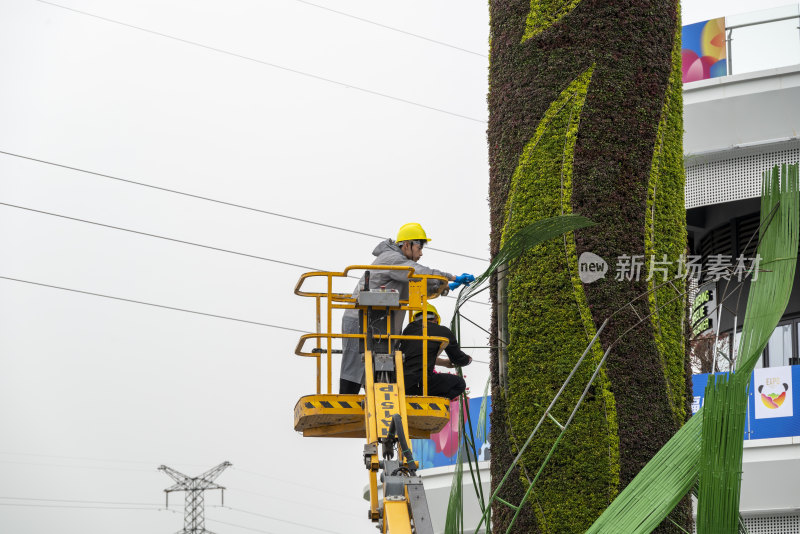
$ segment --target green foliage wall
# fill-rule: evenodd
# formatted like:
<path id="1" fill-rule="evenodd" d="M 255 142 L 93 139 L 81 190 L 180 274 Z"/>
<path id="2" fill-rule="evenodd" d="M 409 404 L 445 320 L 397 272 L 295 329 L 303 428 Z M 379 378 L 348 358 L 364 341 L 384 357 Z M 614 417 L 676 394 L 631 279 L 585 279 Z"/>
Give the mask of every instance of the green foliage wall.
<path id="1" fill-rule="evenodd" d="M 653 295 L 618 313 L 603 333 L 590 361 L 598 362 L 604 348 L 643 317 L 653 314 L 616 344 L 600 376 L 514 528 L 519 532 L 583 532 L 686 418 L 688 396 L 683 316 L 684 302 L 670 285 L 655 289 L 662 280 L 614 281 L 615 258 L 624 254 L 676 260 L 686 246 L 682 153 L 682 100 L 678 6 L 676 1 L 522 0 L 490 1 L 491 35 L 489 144 L 491 173 L 492 254 L 517 229 L 534 220 L 565 213 L 582 214 L 600 224 L 532 250 L 509 270 L 507 282 L 509 350 L 507 391 L 494 380 L 492 424 L 493 480 L 499 480 L 600 324 L 635 297 L 655 288 Z M 504 487 L 503 499 L 517 503 L 559 430 L 550 423 L 542 428 L 511 484 Z M 605 258 L 612 270 L 605 279 L 589 284 L 580 283 L 576 259 L 586 250 Z M 589 362 L 575 378 L 554 415 L 564 421 L 594 368 Z M 507 523 L 512 511 L 498 503 L 493 510 L 493 523 L 499 531 Z M 677 521 L 688 526 L 685 507 Z M 493 359 L 493 377 L 498 377 L 497 358 Z M 667 273 L 674 276 L 674 262 Z"/>

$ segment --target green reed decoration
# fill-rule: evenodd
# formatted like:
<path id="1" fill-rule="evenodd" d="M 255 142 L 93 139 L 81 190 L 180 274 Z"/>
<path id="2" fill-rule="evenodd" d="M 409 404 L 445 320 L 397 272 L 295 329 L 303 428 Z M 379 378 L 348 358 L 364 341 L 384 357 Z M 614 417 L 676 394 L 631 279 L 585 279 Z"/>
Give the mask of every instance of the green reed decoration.
<path id="1" fill-rule="evenodd" d="M 798 182 L 798 164 L 772 168 L 763 175 L 758 253 L 761 257 L 760 272 L 753 274 L 739 349 L 739 360 L 729 378 L 718 377 L 709 381 L 705 406 L 680 429 L 640 472 L 588 530 L 586 534 L 649 533 L 661 522 L 699 479 L 698 504 L 698 533 L 730 534 L 738 532 L 739 497 L 745 406 L 750 375 L 787 305 L 794 278 L 798 247 L 798 227 L 800 223 L 800 198 Z"/>

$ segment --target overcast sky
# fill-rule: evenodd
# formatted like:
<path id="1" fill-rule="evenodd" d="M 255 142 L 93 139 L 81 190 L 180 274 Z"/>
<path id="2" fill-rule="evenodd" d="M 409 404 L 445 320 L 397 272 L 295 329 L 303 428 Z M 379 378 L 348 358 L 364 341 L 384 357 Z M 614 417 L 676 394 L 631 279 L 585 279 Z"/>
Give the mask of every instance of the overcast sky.
<path id="1" fill-rule="evenodd" d="M 64 0 L 57 5 L 35 0 L 0 0 L 0 152 L 0 176 L 0 334 L 0 531 L 19 534 L 59 531 L 68 534 L 177 532 L 183 524 L 182 494 L 173 495 L 171 511 L 163 511 L 163 490 L 173 482 L 155 468 L 164 463 L 193 476 L 225 460 L 234 464 L 217 479 L 227 488 L 224 510 L 216 493 L 207 494 L 207 528 L 216 532 L 372 533 L 361 491 L 367 481 L 359 440 L 304 439 L 291 429 L 295 400 L 314 391 L 315 365 L 292 354 L 299 335 L 314 328 L 313 302 L 291 294 L 303 268 L 339 270 L 350 264 L 370 263 L 377 239 L 345 230 L 392 237 L 404 222 L 422 222 L 435 247 L 475 258 L 426 249 L 421 263 L 455 273 L 484 271 L 488 254 L 488 173 L 486 127 L 488 12 L 486 2 L 407 0 L 403 2 L 326 1 L 323 8 L 301 0 L 170 1 Z M 748 2 L 695 1 L 684 6 L 683 24 L 749 10 Z M 464 371 L 474 395 L 482 393 L 489 369 L 478 361 Z M 65 216 L 227 250 L 223 252 L 54 216 Z M 217 315 L 213 317 L 77 293 L 66 288 Z M 478 303 L 463 308 L 466 316 L 488 329 L 489 307 Z M 465 325 L 462 345 L 485 346 L 488 338 L 480 329 Z M 440 313 L 449 322 L 453 299 L 439 299 Z M 65 166 L 164 188 L 156 189 L 72 169 Z M 275 215 L 209 201 L 197 196 L 271 212 Z M 477 360 L 488 360 L 487 350 L 469 350 Z M 337 226 L 329 229 L 297 218 Z"/>

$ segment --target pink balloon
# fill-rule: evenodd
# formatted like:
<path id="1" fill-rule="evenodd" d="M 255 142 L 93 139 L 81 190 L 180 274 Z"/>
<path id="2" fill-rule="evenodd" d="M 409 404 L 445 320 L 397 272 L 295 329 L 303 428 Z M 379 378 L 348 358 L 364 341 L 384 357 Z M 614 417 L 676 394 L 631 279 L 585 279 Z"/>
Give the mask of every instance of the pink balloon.
<path id="1" fill-rule="evenodd" d="M 697 54 L 693 51 L 689 49 L 682 49 L 681 53 L 682 59 L 682 77 L 684 83 L 688 81 L 694 81 L 692 80 L 687 80 L 687 74 L 692 66 L 698 58 Z"/>
<path id="2" fill-rule="evenodd" d="M 718 61 L 710 56 L 706 56 L 698 57 L 694 51 L 687 49 L 682 49 L 682 79 L 683 83 L 701 80 L 711 78 L 710 73 L 711 67 Z"/>

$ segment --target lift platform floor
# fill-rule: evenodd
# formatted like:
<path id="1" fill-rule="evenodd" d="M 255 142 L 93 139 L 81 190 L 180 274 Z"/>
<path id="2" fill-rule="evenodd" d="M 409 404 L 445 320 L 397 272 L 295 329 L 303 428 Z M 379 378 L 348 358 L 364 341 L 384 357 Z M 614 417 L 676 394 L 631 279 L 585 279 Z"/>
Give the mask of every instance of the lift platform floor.
<path id="1" fill-rule="evenodd" d="M 294 408 L 294 430 L 302 432 L 305 437 L 333 437 L 366 438 L 365 429 L 364 395 L 317 394 L 301 397 Z M 429 438 L 430 434 L 441 431 L 450 419 L 449 400 L 441 397 L 423 396 L 406 396 L 406 408 L 410 437 L 424 439 Z"/>

